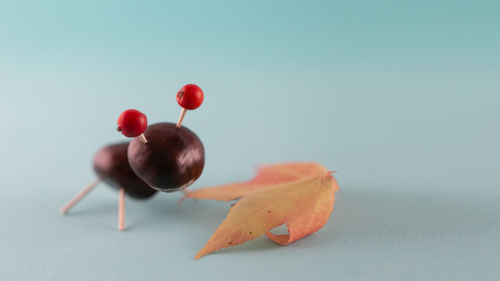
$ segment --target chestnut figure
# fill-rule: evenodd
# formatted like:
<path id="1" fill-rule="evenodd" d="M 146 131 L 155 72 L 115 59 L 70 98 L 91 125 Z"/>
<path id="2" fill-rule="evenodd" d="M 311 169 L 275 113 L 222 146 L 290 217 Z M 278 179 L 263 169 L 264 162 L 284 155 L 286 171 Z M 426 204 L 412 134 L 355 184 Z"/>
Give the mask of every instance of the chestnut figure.
<path id="1" fill-rule="evenodd" d="M 94 164 L 93 164 L 95 172 L 107 183 L 118 190 L 123 188 L 126 194 L 135 199 L 146 199 L 152 197 L 157 191 L 152 188 L 135 174 L 129 165 L 127 157 L 128 143 L 126 142 L 105 146 L 97 152 L 94 158 Z"/>
<path id="2" fill-rule="evenodd" d="M 172 123 L 158 123 L 148 127 L 144 133 L 148 141 L 144 143 L 137 139 L 132 140 L 128 148 L 128 159 L 130 166 L 137 176 L 138 176 L 152 187 L 161 191 L 170 192 L 180 190 L 188 186 L 200 177 L 203 170 L 205 158 L 204 146 L 198 136 L 186 127 L 178 127 Z"/>

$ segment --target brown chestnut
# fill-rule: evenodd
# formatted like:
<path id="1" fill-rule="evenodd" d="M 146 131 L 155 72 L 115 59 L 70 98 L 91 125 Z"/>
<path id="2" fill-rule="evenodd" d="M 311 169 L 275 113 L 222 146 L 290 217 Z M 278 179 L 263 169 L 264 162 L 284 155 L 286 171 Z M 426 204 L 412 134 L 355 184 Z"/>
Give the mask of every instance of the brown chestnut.
<path id="1" fill-rule="evenodd" d="M 117 189 L 123 188 L 126 194 L 135 199 L 146 199 L 152 197 L 157 191 L 151 187 L 137 176 L 131 168 L 127 158 L 127 152 L 129 144 L 128 142 L 121 143 L 105 146 L 97 152 L 94 158 L 94 170 L 101 178 L 111 186 Z"/>
<path id="2" fill-rule="evenodd" d="M 137 138 L 132 140 L 128 148 L 128 160 L 131 168 L 138 176 L 152 187 L 158 190 L 168 192 L 180 190 L 188 186 L 198 179 L 202 173 L 204 165 L 205 155 L 203 144 L 196 134 L 184 126 L 179 128 L 174 123 L 157 123 L 148 127 L 144 133 L 148 143 L 144 143 Z"/>

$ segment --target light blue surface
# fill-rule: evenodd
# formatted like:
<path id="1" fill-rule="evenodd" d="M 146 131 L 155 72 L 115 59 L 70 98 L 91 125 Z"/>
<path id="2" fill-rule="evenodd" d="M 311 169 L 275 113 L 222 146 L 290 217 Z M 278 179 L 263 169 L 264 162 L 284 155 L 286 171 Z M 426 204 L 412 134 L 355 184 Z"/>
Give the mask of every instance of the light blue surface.
<path id="1" fill-rule="evenodd" d="M 500 280 L 500 238 L 500 79 L 500 5 L 498 1 L 179 1 L 79 1 L 0 1 L 0 117 L 2 130 L 0 141 L 0 280 L 430 280 Z M 228 203 L 187 201 L 180 209 L 175 204 L 181 194 L 162 194 L 147 202 L 127 201 L 126 233 L 116 231 L 117 193 L 102 185 L 63 218 L 57 213 L 60 206 L 95 177 L 90 166 L 93 154 L 104 144 L 125 139 L 115 131 L 115 119 L 124 108 L 135 107 L 146 113 L 151 123 L 176 120 L 180 109 L 174 99 L 177 89 L 189 81 L 199 84 L 206 92 L 206 101 L 199 110 L 189 112 L 184 123 L 201 137 L 207 150 L 206 170 L 192 188 L 249 179 L 258 164 L 297 160 L 317 161 L 336 171 L 341 189 L 330 221 L 320 232 L 284 248 L 264 238 L 193 261 L 194 254 L 202 247 L 228 212 Z"/>

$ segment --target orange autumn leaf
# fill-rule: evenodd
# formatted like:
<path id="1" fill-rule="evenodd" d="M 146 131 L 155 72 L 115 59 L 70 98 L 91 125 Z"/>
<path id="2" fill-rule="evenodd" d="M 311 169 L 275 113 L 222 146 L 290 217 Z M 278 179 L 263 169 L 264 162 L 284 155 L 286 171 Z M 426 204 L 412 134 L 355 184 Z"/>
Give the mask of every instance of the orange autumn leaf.
<path id="1" fill-rule="evenodd" d="M 327 169 L 317 163 L 297 162 L 295 163 L 287 163 L 265 166 L 259 168 L 255 177 L 249 181 L 230 184 L 214 187 L 201 188 L 194 191 L 186 191 L 181 201 L 189 198 L 196 199 L 208 199 L 226 201 L 238 199 L 251 192 L 281 183 L 291 182 L 310 176 L 319 176 L 327 173 Z"/>
<path id="2" fill-rule="evenodd" d="M 225 219 L 202 249 L 196 254 L 195 259 L 199 259 L 203 256 L 223 248 L 239 245 L 265 234 L 275 242 L 281 245 L 286 245 L 313 233 L 322 228 L 328 220 L 333 209 L 334 201 L 334 194 L 338 189 L 337 182 L 330 172 L 325 172 L 321 175 L 308 175 L 296 180 L 267 186 L 267 188 L 259 188 L 256 184 L 253 191 L 248 193 L 233 206 Z M 269 230 L 286 223 L 288 230 L 288 235 L 273 235 Z M 315 163 L 315 169 L 323 168 Z"/>

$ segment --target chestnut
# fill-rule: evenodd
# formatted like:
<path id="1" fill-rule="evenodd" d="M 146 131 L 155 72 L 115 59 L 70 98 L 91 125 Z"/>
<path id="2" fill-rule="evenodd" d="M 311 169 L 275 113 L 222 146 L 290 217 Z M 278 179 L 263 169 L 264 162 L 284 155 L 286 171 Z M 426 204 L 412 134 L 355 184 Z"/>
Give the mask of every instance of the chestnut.
<path id="1" fill-rule="evenodd" d="M 127 157 L 127 152 L 129 144 L 130 143 L 124 142 L 106 146 L 100 149 L 95 155 L 93 163 L 94 169 L 100 178 L 111 186 L 117 189 L 124 189 L 125 193 L 131 197 L 137 199 L 146 199 L 151 197 L 156 194 L 157 191 L 151 187 L 136 175 L 129 165 Z"/>
<path id="2" fill-rule="evenodd" d="M 166 192 L 171 192 L 183 189 L 191 184 L 201 176 L 204 167 L 205 155 L 203 144 L 198 136 L 186 127 L 178 127 L 172 123 L 158 123 L 150 126 L 144 131 L 144 135 L 148 143 L 144 143 L 138 138 L 132 140 L 128 148 L 128 159 L 130 166 L 136 175 L 152 187 L 158 190 Z"/>

